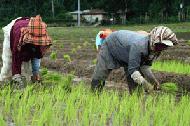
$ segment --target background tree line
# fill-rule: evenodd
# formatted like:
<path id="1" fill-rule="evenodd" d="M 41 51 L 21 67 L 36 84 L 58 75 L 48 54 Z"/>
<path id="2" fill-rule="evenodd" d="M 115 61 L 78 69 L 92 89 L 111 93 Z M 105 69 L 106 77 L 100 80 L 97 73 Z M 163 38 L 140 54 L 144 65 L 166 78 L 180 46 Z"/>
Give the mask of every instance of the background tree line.
<path id="1" fill-rule="evenodd" d="M 190 17 L 190 0 L 81 0 L 81 10 L 90 9 L 103 9 L 108 13 L 110 17 L 112 16 L 120 21 L 120 17 L 118 17 L 118 12 L 122 13 L 124 17 L 122 21 L 123 24 L 128 23 L 159 23 L 172 22 L 185 21 L 189 21 Z M 0 0 L 0 25 L 3 25 L 9 22 L 10 20 L 20 16 L 33 16 L 39 14 L 44 17 L 42 18 L 49 23 L 60 22 L 72 22 L 72 17 L 66 12 L 77 10 L 77 4 L 78 0 L 24 0 L 26 1 L 20 0 Z M 181 2 L 182 4 L 181 9 L 180 6 Z"/>

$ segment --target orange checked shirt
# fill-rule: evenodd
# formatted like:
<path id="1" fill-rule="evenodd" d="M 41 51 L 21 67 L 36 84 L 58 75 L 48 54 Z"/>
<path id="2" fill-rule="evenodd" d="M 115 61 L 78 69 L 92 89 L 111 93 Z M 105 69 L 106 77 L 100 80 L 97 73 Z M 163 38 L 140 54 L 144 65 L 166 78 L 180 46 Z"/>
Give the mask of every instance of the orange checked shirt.
<path id="1" fill-rule="evenodd" d="M 25 45 L 26 43 L 30 43 L 34 45 L 40 45 L 45 46 L 52 45 L 52 41 L 50 37 L 48 36 L 47 29 L 47 25 L 44 23 L 39 15 L 35 16 L 37 17 L 31 17 L 29 23 L 27 27 L 25 27 L 21 28 L 21 34 L 19 42 L 17 48 L 18 46 L 18 50 L 21 50 L 21 46 Z"/>

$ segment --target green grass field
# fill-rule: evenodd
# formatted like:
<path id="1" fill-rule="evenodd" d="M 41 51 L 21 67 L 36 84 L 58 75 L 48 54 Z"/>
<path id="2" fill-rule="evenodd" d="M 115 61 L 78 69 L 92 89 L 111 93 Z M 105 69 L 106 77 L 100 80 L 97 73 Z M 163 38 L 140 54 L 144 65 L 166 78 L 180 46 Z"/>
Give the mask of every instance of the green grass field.
<path id="1" fill-rule="evenodd" d="M 152 69 L 159 71 L 163 71 L 175 73 L 184 74 L 190 74 L 190 64 L 186 64 L 181 62 L 175 61 L 158 61 L 153 63 Z"/>
<path id="2" fill-rule="evenodd" d="M 138 31 L 138 30 L 142 30 L 149 31 L 156 26 L 158 26 L 157 24 L 154 24 L 150 25 L 141 25 L 117 26 L 98 27 L 50 27 L 49 30 L 50 35 L 54 37 L 52 38 L 56 40 L 62 38 L 67 40 L 71 40 L 75 42 L 81 41 L 83 40 L 87 40 L 94 39 L 99 30 L 106 28 L 110 28 L 114 30 L 125 30 L 123 29 Z M 161 25 L 168 26 L 170 28 L 175 32 L 190 32 L 190 23 L 186 22 L 188 23 L 172 24 L 158 24 Z M 82 40 L 79 39 L 81 38 Z"/>
<path id="3" fill-rule="evenodd" d="M 98 31 L 105 28 L 110 28 L 114 30 L 118 30 L 125 29 L 137 31 L 138 30 L 142 30 L 149 31 L 156 26 L 160 25 L 167 26 L 173 30 L 175 32 L 190 32 L 190 22 L 184 22 L 184 23 L 166 24 L 148 24 L 138 25 L 134 25 L 114 26 L 95 27 L 60 27 L 49 27 L 48 29 L 49 33 L 53 38 L 55 40 L 62 38 L 68 40 L 78 41 L 79 38 L 87 39 L 92 38 L 94 38 Z M 3 33 L 1 29 L 0 32 L 0 38 L 3 38 Z"/>
<path id="4" fill-rule="evenodd" d="M 43 72 L 43 78 L 46 80 L 43 85 L 28 85 L 23 91 L 19 90 L 14 90 L 9 86 L 2 88 L 0 94 L 0 125 L 2 126 L 11 123 L 15 125 L 31 125 L 35 126 L 48 125 L 54 126 L 55 125 L 65 125 L 69 126 L 78 125 L 86 126 L 103 125 L 112 125 L 116 126 L 121 125 L 140 125 L 145 126 L 150 125 L 161 126 L 159 125 L 174 126 L 186 126 L 190 125 L 190 119 L 189 121 L 190 111 L 190 99 L 188 95 L 184 95 L 176 100 L 175 93 L 156 93 L 147 95 L 143 93 L 139 94 L 135 93 L 132 96 L 127 93 L 129 92 L 122 92 L 110 90 L 105 90 L 99 94 L 95 94 L 90 91 L 89 86 L 82 82 L 78 84 L 73 85 L 72 81 L 72 75 L 66 75 L 64 76 L 57 73 L 48 72 L 46 69 Z"/>

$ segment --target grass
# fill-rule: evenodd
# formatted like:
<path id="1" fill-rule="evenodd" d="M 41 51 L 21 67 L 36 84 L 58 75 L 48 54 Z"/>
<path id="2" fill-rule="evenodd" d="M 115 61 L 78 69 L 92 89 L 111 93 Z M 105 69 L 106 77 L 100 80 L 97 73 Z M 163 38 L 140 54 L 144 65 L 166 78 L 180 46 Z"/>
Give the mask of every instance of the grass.
<path id="1" fill-rule="evenodd" d="M 145 126 L 150 125 L 161 126 L 159 125 L 175 126 L 184 125 L 182 126 L 190 125 L 190 119 L 189 121 L 190 111 L 190 99 L 188 95 L 182 95 L 177 102 L 176 100 L 175 93 L 178 89 L 175 84 L 171 83 L 166 83 L 161 86 L 162 90 L 165 90 L 169 93 L 150 94 L 150 95 L 134 93 L 133 95 L 129 95 L 127 91 L 126 92 L 122 92 L 110 90 L 105 90 L 99 94 L 95 94 L 91 92 L 89 88 L 85 83 L 81 82 L 77 84 L 73 84 L 72 79 L 74 75 L 63 75 L 59 73 L 49 72 L 48 69 L 42 69 L 43 80 L 44 80 L 42 85 L 38 84 L 34 85 L 29 84 L 23 91 L 21 90 L 12 89 L 10 85 L 0 89 L 0 125 L 4 126 L 9 124 L 18 125 L 30 125 L 34 126 L 39 125 L 48 125 L 52 126 L 57 125 L 66 125 L 70 126 L 77 125 L 89 126 L 100 125 L 111 125 L 115 126 L 120 125 L 140 125 Z M 160 66 L 156 64 L 166 64 L 160 68 L 166 69 L 168 64 L 176 68 L 183 66 L 187 68 L 186 64 L 179 63 L 175 61 L 166 61 L 161 63 L 157 62 L 152 67 Z"/>
<path id="2" fill-rule="evenodd" d="M 175 93 L 166 93 L 146 95 L 134 93 L 133 95 L 129 95 L 127 91 L 122 93 L 118 91 L 109 90 L 105 90 L 100 94 L 95 94 L 91 92 L 88 86 L 82 82 L 75 85 L 72 81 L 73 75 L 64 75 L 57 73 L 49 72 L 48 69 L 43 69 L 41 72 L 43 76 L 43 85 L 35 84 L 30 84 L 23 90 L 12 89 L 11 85 L 0 88 L 0 126 L 9 125 L 30 125 L 34 126 L 39 125 L 39 126 L 46 125 L 54 126 L 65 125 L 70 126 L 77 125 L 88 126 L 111 125 L 115 126 L 122 125 L 140 125 L 145 126 L 149 125 L 162 126 L 166 125 L 169 126 L 190 126 L 190 98 L 187 94 L 182 96 L 179 101 L 176 101 Z M 90 42 L 94 42 L 95 36 L 99 30 L 106 27 L 84 27 L 80 28 L 76 27 L 72 28 L 60 27 L 49 27 L 49 34 L 53 37 L 55 44 L 58 40 L 63 39 L 67 41 L 72 41 L 72 43 L 84 43 L 78 46 L 72 45 L 75 47 L 71 52 L 76 53 L 78 49 L 88 46 Z M 152 65 L 154 70 L 185 74 L 190 74 L 190 65 L 175 61 L 157 61 Z M 133 25 L 129 26 L 111 26 L 110 28 L 116 30 L 120 29 L 139 30 L 148 30 L 158 25 Z M 170 27 L 176 32 L 183 32 L 190 31 L 190 23 L 182 23 L 178 24 L 166 24 L 166 26 Z M 179 90 L 174 83 L 167 83 L 162 85 L 162 90 L 173 91 Z M 54 60 L 58 57 L 56 51 L 50 54 L 51 59 Z M 70 56 L 65 55 L 64 58 L 71 62 Z M 0 39 L 2 40 L 3 36 L 2 31 L 0 31 Z M 96 60 L 92 60 L 93 64 L 95 64 Z M 62 49 L 65 45 L 61 45 Z"/>
<path id="3" fill-rule="evenodd" d="M 99 30 L 106 28 L 110 28 L 114 30 L 125 29 L 138 31 L 136 30 L 144 30 L 148 31 L 155 27 L 155 26 L 162 25 L 167 26 L 173 30 L 175 32 L 190 32 L 190 23 L 188 22 L 184 22 L 182 23 L 164 24 L 146 24 L 140 25 L 142 24 L 132 25 L 126 25 L 120 26 L 116 25 L 114 26 L 96 27 L 81 27 L 83 28 L 75 27 L 50 27 L 49 26 L 48 31 L 50 35 L 51 36 L 52 36 L 54 41 L 58 40 L 58 39 L 62 38 L 66 40 L 72 40 L 73 42 L 77 42 L 92 41 L 95 37 Z M 2 41 L 3 37 L 3 32 L 4 31 L 0 30 L 0 38 Z"/>
<path id="4" fill-rule="evenodd" d="M 95 94 L 91 92 L 87 86 L 82 82 L 76 85 L 72 85 L 72 75 L 64 76 L 57 73 L 47 72 L 44 76 L 45 79 L 50 81 L 45 83 L 47 85 L 28 85 L 24 91 L 11 89 L 9 85 L 1 90 L 0 95 L 0 125 L 6 125 L 9 123 L 16 125 L 30 125 L 34 126 L 39 125 L 48 125 L 52 126 L 56 125 L 58 126 L 65 125 L 69 126 L 78 125 L 86 126 L 103 125 L 143 125 L 141 126 L 153 125 L 158 126 L 163 125 L 171 126 L 186 125 L 190 125 L 190 119 L 189 121 L 190 111 L 190 101 L 189 96 L 184 95 L 177 103 L 176 100 L 175 95 L 171 94 L 157 94 L 147 95 L 143 94 L 139 95 L 135 93 L 133 95 L 129 95 L 128 92 L 121 92 L 109 90 L 110 91 L 106 90 L 99 94 Z M 48 86 L 49 83 L 52 86 Z M 67 90 L 69 86 L 70 90 Z"/>
<path id="5" fill-rule="evenodd" d="M 176 73 L 181 74 L 190 74 L 190 64 L 183 63 L 178 61 L 169 61 L 165 60 L 167 61 L 158 61 L 154 62 L 152 67 L 154 70 L 161 71 Z"/>
<path id="6" fill-rule="evenodd" d="M 48 30 L 50 35 L 54 37 L 52 38 L 55 40 L 62 38 L 66 40 L 72 40 L 72 42 L 82 42 L 82 43 L 86 41 L 91 41 L 89 42 L 95 41 L 95 37 L 99 30 L 106 28 L 110 28 L 114 30 L 119 30 L 124 29 L 137 31 L 138 30 L 142 30 L 149 31 L 156 26 L 161 25 L 167 26 L 173 30 L 175 32 L 190 32 L 190 24 L 189 22 L 185 22 L 185 23 L 166 24 L 153 24 L 135 25 L 131 25 L 115 26 L 97 27 L 62 27 L 49 27 Z"/>
<path id="7" fill-rule="evenodd" d="M 161 84 L 161 90 L 166 91 L 172 93 L 174 93 L 178 91 L 178 89 L 177 84 L 173 83 L 165 83 Z"/>
<path id="8" fill-rule="evenodd" d="M 55 51 L 51 52 L 50 57 L 52 60 L 56 60 L 57 58 L 57 52 L 53 52 Z"/>
<path id="9" fill-rule="evenodd" d="M 88 41 L 94 39 L 99 30 L 106 28 L 110 28 L 114 30 L 125 29 L 138 31 L 136 30 L 144 30 L 148 31 L 155 27 L 155 26 L 162 25 L 167 26 L 173 30 L 173 31 L 178 32 L 190 32 L 190 22 L 183 22 L 183 23 L 165 24 L 152 24 L 134 25 L 130 25 L 116 26 L 118 25 L 113 26 L 97 27 L 84 27 L 80 28 L 76 27 L 50 27 L 49 26 L 48 31 L 50 35 L 51 37 L 52 35 L 53 40 L 61 39 L 68 40 L 72 40 L 73 42 L 84 41 Z M 2 41 L 3 37 L 3 32 L 4 31 L 0 30 L 0 38 Z"/>
<path id="10" fill-rule="evenodd" d="M 188 39 L 187 44 L 190 45 L 190 40 L 189 41 Z"/>

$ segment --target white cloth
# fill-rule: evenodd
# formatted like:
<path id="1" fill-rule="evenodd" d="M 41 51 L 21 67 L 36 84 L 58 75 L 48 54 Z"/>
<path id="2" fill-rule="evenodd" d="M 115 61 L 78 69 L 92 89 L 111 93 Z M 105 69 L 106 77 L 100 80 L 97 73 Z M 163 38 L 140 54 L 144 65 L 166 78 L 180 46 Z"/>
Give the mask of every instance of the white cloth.
<path id="1" fill-rule="evenodd" d="M 6 79 L 10 76 L 10 72 L 12 60 L 12 55 L 10 47 L 10 34 L 12 27 L 17 19 L 18 19 L 22 18 L 20 17 L 16 19 L 11 21 L 11 23 L 10 23 L 6 26 L 2 28 L 4 33 L 3 49 L 2 53 L 2 57 L 3 65 L 1 69 L 0 77 L 0 81 L 4 81 Z"/>
<path id="2" fill-rule="evenodd" d="M 170 29 L 167 27 L 162 26 L 158 26 L 158 27 L 153 28 L 151 32 L 150 33 L 150 46 L 153 51 L 153 49 L 156 43 L 162 43 L 167 45 L 170 46 L 174 45 L 178 43 L 178 40 L 175 33 Z"/>

